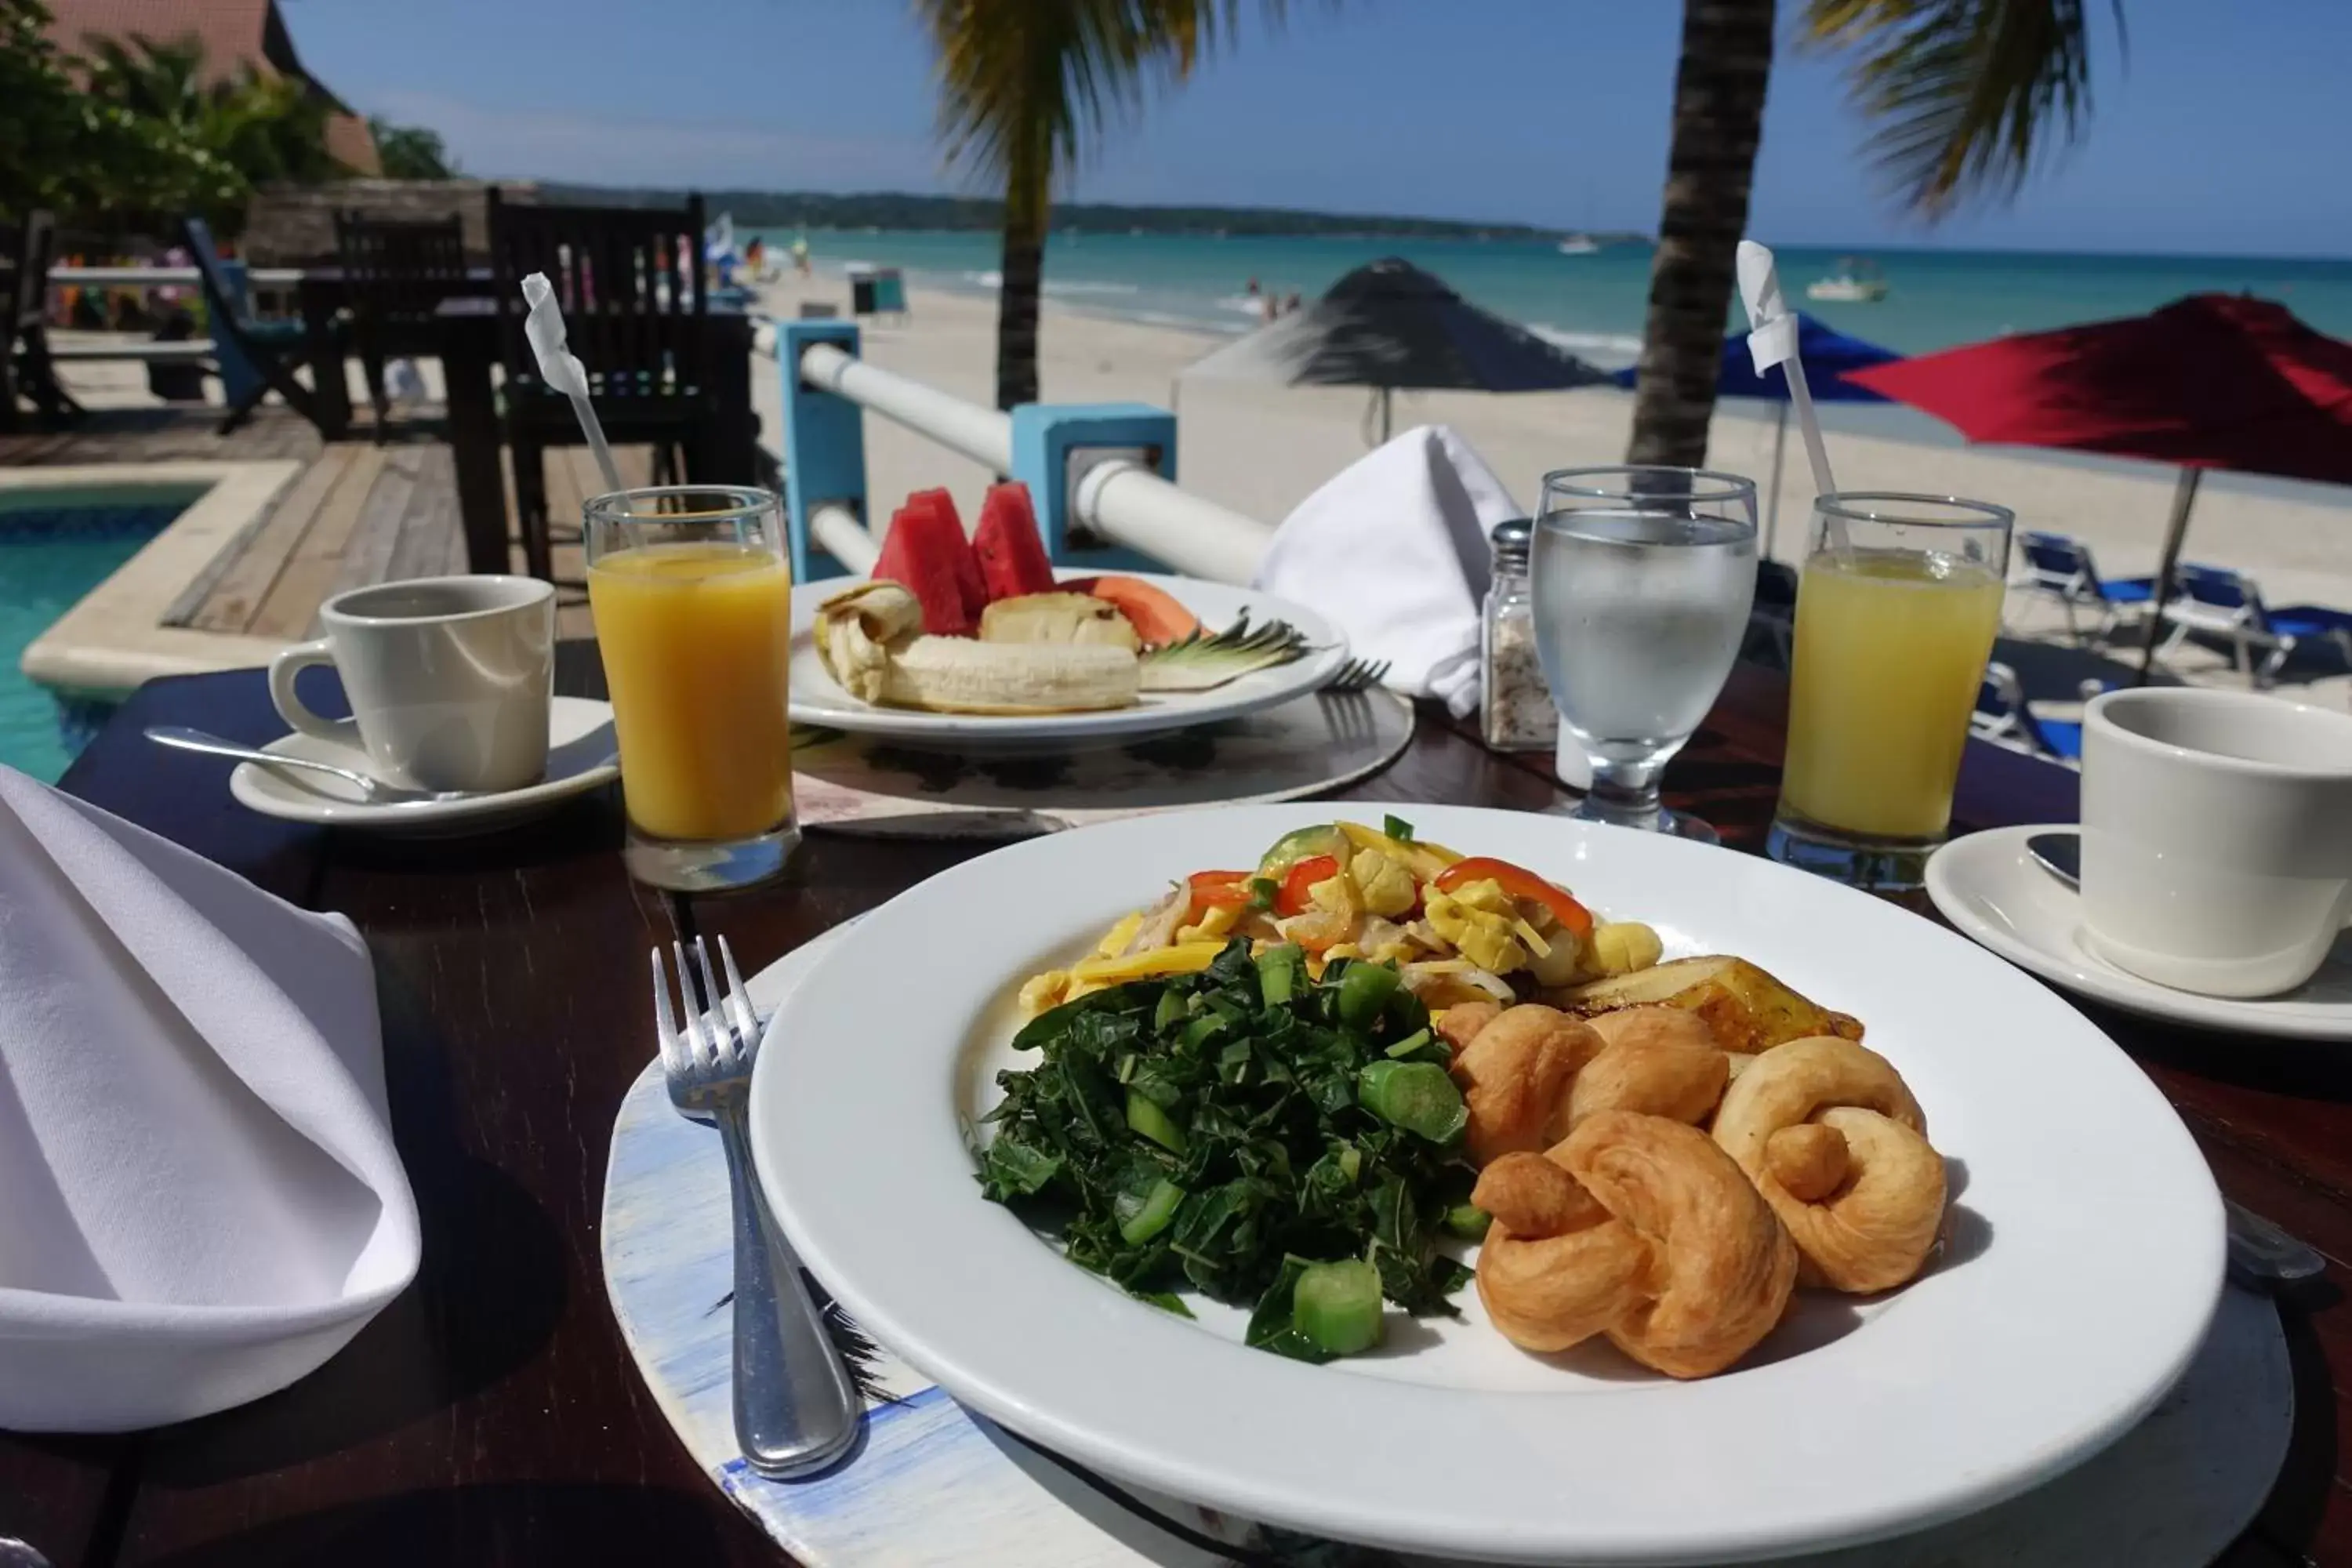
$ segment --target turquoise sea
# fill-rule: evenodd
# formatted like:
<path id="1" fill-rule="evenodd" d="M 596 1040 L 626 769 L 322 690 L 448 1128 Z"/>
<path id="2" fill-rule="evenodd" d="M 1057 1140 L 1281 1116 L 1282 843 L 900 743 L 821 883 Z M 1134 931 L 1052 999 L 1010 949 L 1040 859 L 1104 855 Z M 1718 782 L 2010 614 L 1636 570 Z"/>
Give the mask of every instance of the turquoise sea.
<path id="1" fill-rule="evenodd" d="M 1047 252 L 1045 290 L 1059 305 L 1106 314 L 1223 331 L 1245 331 L 1256 319 L 1245 285 L 1312 298 L 1350 268 L 1397 254 L 1437 274 L 1476 303 L 1525 323 L 1604 364 L 1630 363 L 1643 326 L 1651 255 L 1647 245 L 1626 245 L 1573 257 L 1540 242 L 1181 236 L 1078 233 L 1054 235 Z M 1840 329 L 1908 354 L 1993 336 L 2140 312 L 2192 291 L 2249 291 L 2282 301 L 2315 328 L 2352 339 L 2352 260 L 1992 252 L 1915 248 L 1871 252 L 1892 287 L 1888 299 L 1871 304 L 1801 303 Z M 995 236 L 973 232 L 813 231 L 808 237 L 818 268 L 829 273 L 855 260 L 901 267 L 916 285 L 985 293 L 994 290 L 998 256 Z M 1835 267 L 1843 251 L 1787 247 L 1780 250 L 1782 280 L 1792 295 Z M 790 243 L 791 231 L 765 231 L 772 247 Z"/>

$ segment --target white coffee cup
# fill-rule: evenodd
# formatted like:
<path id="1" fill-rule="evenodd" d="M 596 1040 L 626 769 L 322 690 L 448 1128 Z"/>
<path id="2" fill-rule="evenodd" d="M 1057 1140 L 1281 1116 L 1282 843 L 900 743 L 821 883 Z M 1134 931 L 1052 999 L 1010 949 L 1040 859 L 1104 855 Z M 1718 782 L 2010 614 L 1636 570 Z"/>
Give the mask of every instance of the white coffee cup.
<path id="1" fill-rule="evenodd" d="M 2352 913 L 2352 716 L 2252 692 L 2185 689 L 2144 689 L 2103 694 L 2085 708 L 2081 818 L 2082 942 L 2090 951 L 2117 966 L 2159 984 L 2215 996 L 2255 997 L 2288 991 L 2313 976 Z"/>
<path id="2" fill-rule="evenodd" d="M 406 580 L 351 590 L 330 598 L 319 610 L 325 637 L 282 650 L 268 668 L 271 697 L 281 716 L 298 731 L 347 742 L 352 725 L 321 718 L 296 695 L 295 677 L 309 665 L 331 664 L 340 673 L 373 773 L 391 784 L 424 790 L 500 791 L 534 784 L 544 773 L 550 739 L 555 601 L 553 584 L 524 576 L 475 575 Z"/>

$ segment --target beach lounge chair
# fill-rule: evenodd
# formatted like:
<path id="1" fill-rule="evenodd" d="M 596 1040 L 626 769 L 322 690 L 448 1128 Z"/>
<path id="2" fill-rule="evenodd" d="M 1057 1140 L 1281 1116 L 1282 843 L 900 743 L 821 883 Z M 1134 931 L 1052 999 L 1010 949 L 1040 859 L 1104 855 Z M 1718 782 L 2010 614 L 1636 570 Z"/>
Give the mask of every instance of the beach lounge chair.
<path id="1" fill-rule="evenodd" d="M 2242 574 L 2222 567 L 2184 563 L 2179 571 L 2179 598 L 2167 605 L 2166 616 L 2174 627 L 2159 654 L 2169 654 L 2192 634 L 2201 633 L 2230 641 L 2237 668 L 2258 688 L 2270 686 L 2299 647 L 2315 640 L 2333 641 L 2347 665 L 2352 665 L 2352 613 L 2320 605 L 2298 605 L 2272 610 L 2264 604 L 2259 587 Z"/>
<path id="2" fill-rule="evenodd" d="M 2090 636 L 2102 639 L 2111 634 L 2125 614 L 2149 604 L 2154 596 L 2154 577 L 2102 579 L 2087 546 L 2068 535 L 2030 531 L 2021 535 L 2020 549 L 2027 569 L 2015 585 L 2056 598 L 2065 612 L 2069 634 L 2079 643 L 2085 640 L 2077 612 L 2088 610 L 2099 617 Z"/>
<path id="3" fill-rule="evenodd" d="M 183 223 L 184 241 L 197 270 L 216 358 L 220 361 L 224 388 L 236 394 L 217 432 L 226 437 L 243 425 L 269 391 L 277 391 L 285 403 L 315 426 L 320 425 L 320 414 L 310 392 L 296 380 L 292 372 L 305 361 L 307 339 L 300 321 L 260 321 L 250 312 L 244 290 L 231 285 L 206 221 L 191 216 Z M 253 374 L 248 377 L 231 377 L 226 362 L 232 354 L 241 357 Z M 341 360 L 318 373 L 341 374 Z"/>
<path id="4" fill-rule="evenodd" d="M 2003 663 L 1988 664 L 1970 729 L 1977 736 L 2077 767 L 2081 763 L 2083 723 L 2078 720 L 2052 720 L 2035 713 L 2017 671 Z M 2084 681 L 2080 694 L 2084 702 L 2109 689 L 2104 681 Z"/>

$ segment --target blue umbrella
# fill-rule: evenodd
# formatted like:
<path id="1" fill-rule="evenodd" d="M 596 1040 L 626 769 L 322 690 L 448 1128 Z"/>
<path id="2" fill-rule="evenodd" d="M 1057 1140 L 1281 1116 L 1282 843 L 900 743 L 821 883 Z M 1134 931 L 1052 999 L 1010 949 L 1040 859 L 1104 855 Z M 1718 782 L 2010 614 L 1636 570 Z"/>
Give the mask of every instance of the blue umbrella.
<path id="1" fill-rule="evenodd" d="M 1806 370 L 1809 388 L 1815 402 L 1885 403 L 1891 399 L 1843 379 L 1843 372 L 1864 369 L 1902 359 L 1903 355 L 1837 331 L 1817 318 L 1799 311 L 1799 352 Z M 1785 374 L 1776 366 L 1760 376 L 1755 370 L 1746 334 L 1737 333 L 1726 338 L 1717 391 L 1719 395 L 1770 399 L 1780 405 L 1765 549 L 1769 554 L 1775 527 L 1790 398 Z M 1637 367 L 1629 367 L 1613 374 L 1616 384 L 1630 388 L 1637 384 Z"/>

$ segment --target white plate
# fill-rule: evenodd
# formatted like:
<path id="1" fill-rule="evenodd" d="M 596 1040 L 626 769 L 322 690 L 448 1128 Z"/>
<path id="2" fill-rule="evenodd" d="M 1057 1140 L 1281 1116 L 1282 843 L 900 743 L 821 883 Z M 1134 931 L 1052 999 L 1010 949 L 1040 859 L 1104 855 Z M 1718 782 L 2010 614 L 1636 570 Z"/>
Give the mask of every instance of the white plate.
<path id="1" fill-rule="evenodd" d="M 2341 939 L 2317 974 L 2302 987 L 2280 996 L 2250 1000 L 2210 997 L 2158 985 L 2120 969 L 2080 945 L 2080 895 L 2034 863 L 2024 846 L 2036 833 L 2080 831 L 2073 825 L 2014 826 L 1971 834 L 1946 844 L 1929 859 L 1927 888 L 1937 908 L 1963 932 L 2017 964 L 2057 984 L 2135 1014 L 2199 1027 L 2290 1038 L 2352 1041 L 2352 938 Z"/>
<path id="2" fill-rule="evenodd" d="M 1430 838 L 1523 862 L 1570 885 L 1606 912 L 1654 921 L 1674 951 L 1748 956 L 1824 1004 L 1856 1014 L 1908 1079 L 1957 1177 L 1954 1243 L 1937 1270 L 1880 1301 L 1810 1295 L 1741 1370 L 1690 1385 L 1650 1377 L 1601 1345 L 1554 1359 L 1522 1354 L 1486 1326 L 1465 1290 L 1466 1320 L 1398 1331 L 1388 1353 L 1315 1368 L 1240 1346 L 1238 1310 L 1186 1322 L 1124 1296 L 1066 1262 L 1012 1214 L 980 1198 L 961 1129 L 994 1101 L 1016 985 L 1190 869 L 1245 860 L 1291 827 L 1385 808 L 1324 805 L 1209 810 L 1082 828 L 995 851 L 934 878 L 870 915 L 801 985 L 774 1027 L 825 1047 L 762 1051 L 753 1087 L 752 1138 L 765 1191 L 806 1261 L 874 1335 L 982 1414 L 1113 1476 L 1253 1518 L 1402 1549 L 1515 1562 L 1718 1563 L 1870 1540 L 1964 1514 L 2057 1473 L 2126 1431 L 2176 1380 L 2200 1342 L 2221 1289 L 2224 1223 L 2210 1173 L 2169 1106 L 2132 1062 L 2062 999 L 1959 938 L 1897 908 L 1754 857 L 1546 816 L 1419 805 L 1408 814 Z"/>
<path id="3" fill-rule="evenodd" d="M 327 774 L 240 763 L 230 774 L 230 792 L 240 804 L 263 815 L 298 822 L 411 837 L 452 837 L 496 831 L 548 811 L 570 799 L 619 777 L 612 708 L 603 701 L 557 696 L 551 708 L 551 750 L 546 775 L 539 784 L 462 800 L 390 805 L 367 803 L 356 786 Z M 260 748 L 274 753 L 306 757 L 373 774 L 367 756 L 353 730 L 348 741 L 332 741 L 295 732 Z"/>
<path id="4" fill-rule="evenodd" d="M 1154 733 L 1221 720 L 1274 705 L 1318 688 L 1348 658 L 1346 637 L 1339 629 L 1310 609 L 1269 595 L 1186 577 L 1129 573 L 1170 593 L 1212 630 L 1231 625 L 1246 610 L 1254 626 L 1276 619 L 1286 621 L 1308 637 L 1310 651 L 1288 664 L 1256 671 L 1204 692 L 1146 693 L 1135 707 L 1102 711 L 1019 717 L 944 714 L 870 705 L 845 692 L 826 669 L 816 648 L 813 630 L 820 604 L 856 584 L 844 579 L 796 585 L 793 596 L 793 637 L 790 660 L 790 716 L 793 721 L 918 742 L 1071 742 Z"/>

